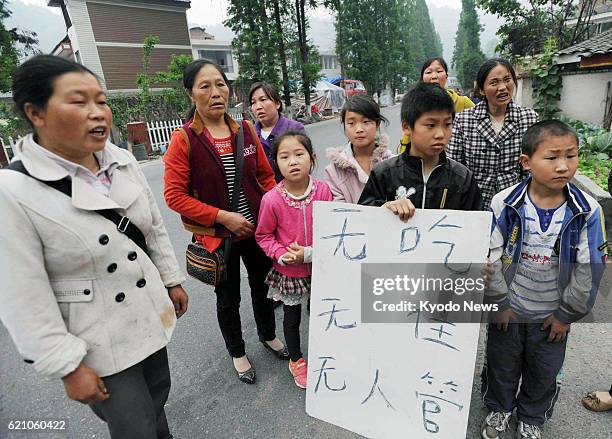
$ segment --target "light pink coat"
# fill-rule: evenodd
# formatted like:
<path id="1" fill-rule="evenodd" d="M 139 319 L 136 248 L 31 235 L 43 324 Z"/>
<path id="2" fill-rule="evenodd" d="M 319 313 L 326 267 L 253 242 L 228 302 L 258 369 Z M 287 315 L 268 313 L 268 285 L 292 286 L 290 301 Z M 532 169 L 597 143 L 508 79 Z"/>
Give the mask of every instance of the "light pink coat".
<path id="1" fill-rule="evenodd" d="M 327 184 L 321 180 L 313 179 L 313 188 L 312 193 L 305 201 L 296 201 L 287 196 L 281 189 L 282 182 L 263 196 L 260 206 L 258 223 L 255 235 L 256 241 L 262 249 L 273 261 L 274 268 L 279 272 L 290 277 L 306 277 L 310 275 L 310 263 L 294 265 L 282 265 L 278 262 L 279 258 L 287 252 L 287 247 L 295 242 L 304 247 L 312 246 L 312 210 L 314 201 L 333 201 L 333 196 Z"/>
<path id="2" fill-rule="evenodd" d="M 358 163 L 353 154 L 351 145 L 349 142 L 346 146 L 335 148 L 328 148 L 326 152 L 330 163 L 325 170 L 325 179 L 329 185 L 335 201 L 357 204 L 361 194 L 369 177 L 361 168 Z M 388 148 L 388 137 L 384 135 L 377 140 L 376 147 L 371 155 L 372 169 L 383 161 L 394 156 Z"/>

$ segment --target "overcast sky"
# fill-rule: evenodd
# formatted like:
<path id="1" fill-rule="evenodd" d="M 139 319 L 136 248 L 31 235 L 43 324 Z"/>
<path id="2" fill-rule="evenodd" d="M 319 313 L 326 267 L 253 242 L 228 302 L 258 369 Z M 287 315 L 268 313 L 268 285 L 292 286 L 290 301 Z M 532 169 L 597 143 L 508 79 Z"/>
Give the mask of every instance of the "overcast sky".
<path id="1" fill-rule="evenodd" d="M 9 0 L 8 7 L 13 13 L 7 24 L 11 27 L 15 26 L 20 28 L 34 31 L 38 34 L 40 50 L 48 54 L 65 35 L 66 31 L 60 9 L 56 7 L 52 8 L 47 7 L 48 0 Z M 226 10 L 230 0 L 191 0 L 191 7 L 187 12 L 189 25 L 202 25 L 220 41 L 231 41 L 233 34 L 221 24 L 227 17 Z M 426 0 L 430 9 L 430 13 L 443 44 L 445 57 L 451 56 L 454 45 L 454 40 L 461 7 L 461 0 Z M 323 50 L 333 50 L 335 37 L 330 12 L 321 7 L 308 12 L 311 17 L 311 39 Z M 500 19 L 480 12 L 481 22 L 484 28 L 481 38 L 484 49 L 495 46 L 495 33 L 500 24 Z"/>
<path id="2" fill-rule="evenodd" d="M 206 25 L 212 25 L 220 23 L 227 18 L 226 10 L 229 2 L 226 0 L 191 0 L 191 9 L 187 12 L 190 22 Z M 461 0 L 426 0 L 428 5 L 445 6 L 457 9 L 461 9 Z M 15 0 L 28 5 L 33 5 L 49 9 L 52 13 L 59 14 L 59 8 L 47 8 L 47 0 Z M 322 8 L 317 8 L 319 9 L 312 14 L 323 17 L 329 14 Z"/>

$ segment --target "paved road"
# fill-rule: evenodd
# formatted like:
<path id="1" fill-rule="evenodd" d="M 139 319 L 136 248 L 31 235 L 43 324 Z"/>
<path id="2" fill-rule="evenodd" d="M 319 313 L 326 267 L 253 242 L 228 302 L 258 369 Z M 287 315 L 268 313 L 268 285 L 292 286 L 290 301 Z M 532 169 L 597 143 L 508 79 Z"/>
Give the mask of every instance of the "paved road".
<path id="1" fill-rule="evenodd" d="M 294 386 L 287 369 L 287 363 L 273 358 L 257 341 L 254 321 L 246 290 L 242 291 L 245 304 L 242 314 L 248 353 L 258 371 L 258 382 L 251 387 L 241 383 L 233 375 L 231 360 L 226 354 L 216 321 L 213 290 L 189 279 L 184 286 L 190 295 L 190 310 L 179 322 L 169 352 L 173 384 L 167 407 L 167 414 L 175 439 L 279 438 L 284 439 L 307 437 L 345 439 L 361 437 L 347 431 L 309 417 L 304 411 L 305 393 Z M 544 429 L 545 437 L 559 439 L 595 439 L 612 437 L 612 413 L 596 414 L 588 412 L 581 407 L 579 399 L 583 391 L 599 388 L 608 388 L 612 379 L 612 324 L 574 324 L 568 348 L 563 389 L 552 422 Z M 8 434 L 0 429 L 0 438 L 48 437 L 69 438 L 109 438 L 106 426 L 85 406 L 66 399 L 61 381 L 44 381 L 21 360 L 4 328 L 0 328 L 0 392 L 0 420 L 15 418 L 69 418 L 68 434 L 53 436 L 48 434 L 38 435 Z M 184 259 L 183 252 L 189 237 L 183 230 L 177 216 L 166 208 L 162 198 L 162 162 L 156 161 L 144 165 L 143 169 L 160 205 L 166 224 L 180 261 Z M 325 147 L 344 144 L 345 140 L 338 119 L 309 126 L 307 130 L 312 137 L 320 161 L 315 174 L 320 176 L 327 161 L 324 152 Z M 485 413 L 478 397 L 479 381 L 475 379 L 468 438 L 478 438 L 478 428 Z M 398 106 L 384 109 L 392 123 L 388 130 L 395 146 L 400 134 Z M 610 319 L 612 309 L 609 294 L 597 306 Z M 484 339 L 481 335 L 480 348 L 475 377 L 482 366 L 482 344 Z M 282 311 L 277 309 L 277 327 L 282 328 Z M 303 340 L 307 340 L 307 321 L 303 326 Z M 608 283 L 605 288 L 609 292 L 612 284 Z"/>

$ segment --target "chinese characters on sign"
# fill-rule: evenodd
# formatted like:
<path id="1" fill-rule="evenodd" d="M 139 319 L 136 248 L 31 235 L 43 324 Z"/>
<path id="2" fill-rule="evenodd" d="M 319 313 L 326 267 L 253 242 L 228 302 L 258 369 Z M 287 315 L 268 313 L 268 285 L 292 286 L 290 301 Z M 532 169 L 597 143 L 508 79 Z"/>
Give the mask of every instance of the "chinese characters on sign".
<path id="1" fill-rule="evenodd" d="M 361 295 L 371 293 L 361 289 L 362 263 L 391 264 L 438 263 L 453 273 L 464 273 L 474 264 L 483 263 L 487 254 L 491 214 L 484 212 L 472 212 L 420 210 L 405 224 L 386 209 L 342 204 L 316 202 L 314 214 L 314 248 L 309 346 L 309 368 L 306 407 L 308 414 L 365 436 L 375 438 L 409 437 L 414 438 L 464 438 L 467 425 L 478 334 L 478 324 L 460 324 L 447 321 L 441 317 L 417 311 L 404 313 L 404 323 L 367 323 L 362 320 Z"/>

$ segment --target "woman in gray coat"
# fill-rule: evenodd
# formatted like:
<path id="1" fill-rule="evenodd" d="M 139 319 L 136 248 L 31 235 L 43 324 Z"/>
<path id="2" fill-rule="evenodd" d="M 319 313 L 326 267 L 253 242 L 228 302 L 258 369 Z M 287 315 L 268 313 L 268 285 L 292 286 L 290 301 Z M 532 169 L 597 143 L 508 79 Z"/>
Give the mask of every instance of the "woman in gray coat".
<path id="1" fill-rule="evenodd" d="M 166 349 L 177 319 L 186 311 L 188 299 L 181 285 L 184 280 L 153 195 L 132 154 L 107 142 L 113 118 L 96 75 L 81 65 L 55 56 L 38 56 L 27 61 L 16 70 L 13 79 L 13 98 L 18 110 L 33 128 L 33 133 L 20 140 L 15 148 L 16 158 L 9 168 L 0 172 L 0 203 L 3 212 L 0 230 L 0 316 L 24 360 L 45 377 L 62 379 L 69 398 L 88 404 L 98 416 L 107 422 L 112 438 L 171 438 L 163 408 L 171 386 Z"/>

